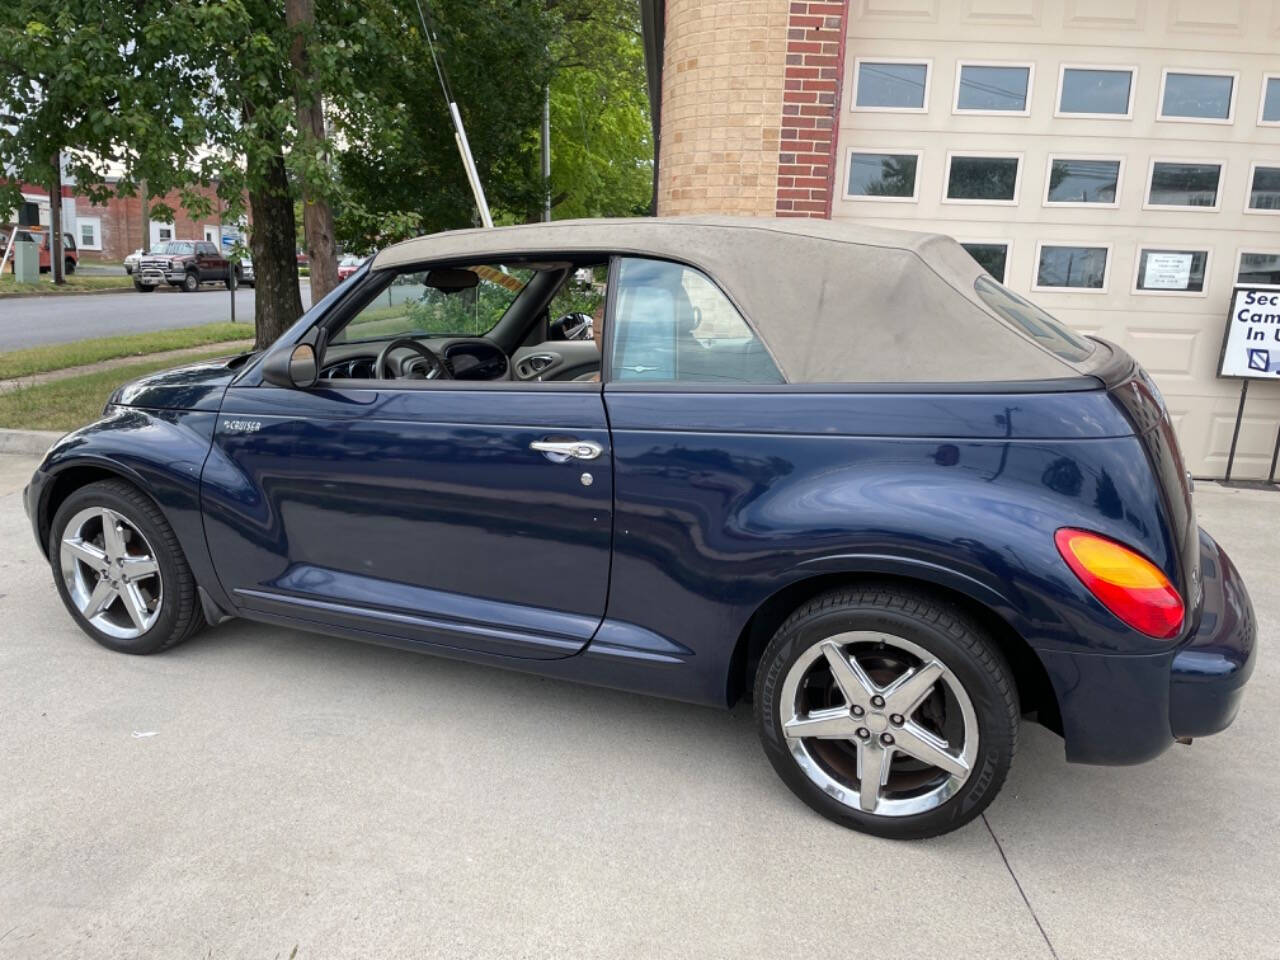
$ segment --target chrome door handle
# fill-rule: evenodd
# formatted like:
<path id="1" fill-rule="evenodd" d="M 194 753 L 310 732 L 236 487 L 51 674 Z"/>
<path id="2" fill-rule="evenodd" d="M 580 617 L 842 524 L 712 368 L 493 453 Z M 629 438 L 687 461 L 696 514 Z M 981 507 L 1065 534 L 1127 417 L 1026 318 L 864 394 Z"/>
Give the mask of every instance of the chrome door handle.
<path id="1" fill-rule="evenodd" d="M 542 440 L 531 442 L 530 449 L 546 454 L 548 458 L 554 462 L 562 463 L 571 459 L 584 460 L 590 460 L 598 458 L 603 452 L 603 448 L 600 444 L 593 441 L 574 440 L 566 441 L 556 441 Z"/>

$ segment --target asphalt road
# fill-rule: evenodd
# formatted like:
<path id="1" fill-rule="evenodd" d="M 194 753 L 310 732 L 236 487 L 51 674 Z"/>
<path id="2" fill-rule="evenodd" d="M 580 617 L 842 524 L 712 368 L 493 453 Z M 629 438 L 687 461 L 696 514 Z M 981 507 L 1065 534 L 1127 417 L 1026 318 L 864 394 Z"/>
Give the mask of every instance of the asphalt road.
<path id="1" fill-rule="evenodd" d="M 757 957 L 846 955 L 862 958 L 1264 958 L 1280 952 L 1280 737 L 1280 662 L 1265 648 L 1239 720 L 1228 732 L 1134 768 L 1067 767 L 1055 736 L 1025 726 L 1012 777 L 987 815 L 951 836 L 915 843 L 881 841 L 841 830 L 811 813 L 776 778 L 759 749 L 747 708 L 722 712 L 572 685 L 282 629 L 233 621 L 163 655 L 143 659 L 111 654 L 81 635 L 61 606 L 22 515 L 19 492 L 35 461 L 0 457 L 0 958 L 68 956 L 296 957 Z M 1277 494 L 1206 489 L 1198 496 L 1202 522 L 1226 544 L 1251 585 L 1266 646 L 1280 628 L 1280 596 L 1272 592 Z"/>
<path id="2" fill-rule="evenodd" d="M 206 285 L 195 294 L 186 294 L 166 286 L 148 294 L 135 292 L 10 298 L 0 299 L 0 351 L 90 338 L 153 331 L 230 320 L 230 293 L 222 286 Z M 254 288 L 239 288 L 236 293 L 236 320 L 252 325 L 254 313 Z M 301 288 L 304 308 L 310 305 L 309 285 L 304 281 Z"/>

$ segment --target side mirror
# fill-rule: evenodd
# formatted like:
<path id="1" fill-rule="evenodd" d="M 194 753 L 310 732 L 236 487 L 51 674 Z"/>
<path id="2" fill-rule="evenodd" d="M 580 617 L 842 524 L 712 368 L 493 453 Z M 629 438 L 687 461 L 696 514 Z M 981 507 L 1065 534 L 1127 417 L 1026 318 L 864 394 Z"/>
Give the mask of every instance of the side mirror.
<path id="1" fill-rule="evenodd" d="M 266 358 L 263 368 L 263 380 L 274 385 L 302 389 L 307 389 L 315 386 L 319 379 L 319 365 L 315 347 L 311 343 L 304 342 L 296 345 L 289 351 L 274 351 Z"/>

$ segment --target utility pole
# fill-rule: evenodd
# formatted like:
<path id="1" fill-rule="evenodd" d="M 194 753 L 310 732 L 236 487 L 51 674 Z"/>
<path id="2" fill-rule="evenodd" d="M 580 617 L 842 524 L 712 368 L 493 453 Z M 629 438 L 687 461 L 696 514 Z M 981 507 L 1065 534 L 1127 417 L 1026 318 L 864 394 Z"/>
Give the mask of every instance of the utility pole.
<path id="1" fill-rule="evenodd" d="M 144 178 L 140 183 L 140 210 L 142 235 L 141 244 L 141 250 L 144 255 L 150 253 L 149 240 L 150 235 L 149 224 L 149 190 L 147 182 Z"/>
<path id="2" fill-rule="evenodd" d="M 544 89 L 544 96 L 541 137 L 541 154 L 544 198 L 543 221 L 551 222 L 551 154 L 550 131 L 550 89 L 549 84 Z"/>
<path id="3" fill-rule="evenodd" d="M 290 58 L 295 78 L 295 99 L 299 131 L 305 140 L 327 150 L 327 138 L 321 97 L 314 87 L 314 76 L 307 47 L 315 28 L 315 0 L 285 0 L 286 25 L 292 36 Z M 309 262 L 312 303 L 317 302 L 337 286 L 337 260 L 332 209 L 327 201 L 304 176 L 302 180 L 303 224 Z"/>
<path id="4" fill-rule="evenodd" d="M 50 192 L 50 269 L 53 282 L 58 285 L 65 283 L 64 268 L 64 254 L 62 234 L 62 180 L 60 158 L 60 151 L 55 151 L 52 158 L 53 174 Z"/>

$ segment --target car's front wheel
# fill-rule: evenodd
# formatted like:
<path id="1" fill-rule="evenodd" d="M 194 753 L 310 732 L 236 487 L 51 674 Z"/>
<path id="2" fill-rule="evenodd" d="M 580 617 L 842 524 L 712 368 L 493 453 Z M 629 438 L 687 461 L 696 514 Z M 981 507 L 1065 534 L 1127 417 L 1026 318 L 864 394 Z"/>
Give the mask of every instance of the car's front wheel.
<path id="1" fill-rule="evenodd" d="M 58 591 L 74 619 L 93 639 L 112 650 L 137 654 L 157 653 L 187 638 L 205 623 L 197 598 L 194 579 L 173 531 L 158 507 L 135 487 L 122 481 L 106 481 L 88 485 L 72 493 L 58 508 L 50 530 L 49 557 Z"/>
<path id="2" fill-rule="evenodd" d="M 990 637 L 963 611 L 923 591 L 890 584 L 868 584 L 823 594 L 799 608 L 779 629 L 763 654 L 756 679 L 755 708 L 763 747 L 783 781 L 813 809 L 841 825 L 880 836 L 904 839 L 931 837 L 958 828 L 981 813 L 1001 789 L 1014 755 L 1019 712 L 1016 688 L 1007 662 Z"/>
<path id="3" fill-rule="evenodd" d="M 192 293 L 197 291 L 200 284 L 199 275 L 193 271 L 188 271 L 185 275 L 181 287 L 184 292 Z"/>

